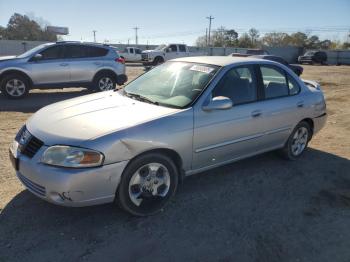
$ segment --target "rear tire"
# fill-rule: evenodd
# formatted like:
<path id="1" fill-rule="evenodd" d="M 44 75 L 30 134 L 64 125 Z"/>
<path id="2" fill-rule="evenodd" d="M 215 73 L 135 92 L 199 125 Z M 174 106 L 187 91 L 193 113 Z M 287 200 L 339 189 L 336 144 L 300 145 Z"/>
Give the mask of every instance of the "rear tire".
<path id="1" fill-rule="evenodd" d="M 30 86 L 29 82 L 27 78 L 19 74 L 14 73 L 4 77 L 0 84 L 0 87 L 2 94 L 8 98 L 13 99 L 20 99 L 25 97 L 29 92 Z"/>
<path id="2" fill-rule="evenodd" d="M 307 147 L 310 140 L 312 136 L 312 132 L 310 127 L 308 123 L 303 121 L 296 126 L 291 134 L 288 139 L 283 149 L 281 150 L 282 156 L 288 160 L 297 160 L 303 153 Z"/>
<path id="3" fill-rule="evenodd" d="M 116 199 L 121 207 L 124 210 L 136 216 L 146 216 L 154 214 L 161 211 L 173 196 L 176 191 L 178 183 L 178 170 L 173 161 L 167 156 L 157 153 L 149 153 L 138 157 L 129 164 L 124 171 L 116 195 Z"/>
<path id="4" fill-rule="evenodd" d="M 96 76 L 93 83 L 93 88 L 94 90 L 99 92 L 104 91 L 114 90 L 116 87 L 116 81 L 115 77 L 111 74 L 105 73 L 103 73 Z"/>

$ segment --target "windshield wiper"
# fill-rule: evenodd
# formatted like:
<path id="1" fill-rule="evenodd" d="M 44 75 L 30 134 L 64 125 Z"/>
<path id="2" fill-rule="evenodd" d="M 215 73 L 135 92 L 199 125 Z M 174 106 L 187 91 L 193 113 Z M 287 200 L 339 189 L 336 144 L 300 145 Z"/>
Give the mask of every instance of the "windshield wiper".
<path id="1" fill-rule="evenodd" d="M 145 102 L 151 103 L 152 104 L 159 105 L 159 102 L 153 100 L 145 96 L 138 94 L 126 92 L 127 91 L 123 90 L 125 95 L 128 97 L 133 98 L 140 101 Z"/>

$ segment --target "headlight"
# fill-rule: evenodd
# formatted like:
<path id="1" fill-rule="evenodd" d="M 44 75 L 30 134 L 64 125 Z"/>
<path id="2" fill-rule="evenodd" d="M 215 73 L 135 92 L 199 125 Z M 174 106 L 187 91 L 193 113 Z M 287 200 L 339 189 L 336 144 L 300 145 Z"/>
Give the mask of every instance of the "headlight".
<path id="1" fill-rule="evenodd" d="M 42 157 L 41 162 L 49 165 L 67 167 L 77 168 L 84 167 L 92 167 L 101 166 L 105 157 L 99 152 L 93 150 L 75 147 L 65 146 L 51 146 L 44 152 Z"/>

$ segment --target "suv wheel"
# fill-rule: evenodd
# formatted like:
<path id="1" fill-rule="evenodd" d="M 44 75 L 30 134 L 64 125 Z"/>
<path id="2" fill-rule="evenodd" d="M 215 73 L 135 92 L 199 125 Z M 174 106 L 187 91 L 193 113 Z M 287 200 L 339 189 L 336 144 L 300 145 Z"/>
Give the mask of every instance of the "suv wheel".
<path id="1" fill-rule="evenodd" d="M 162 57 L 158 56 L 154 59 L 153 64 L 155 66 L 156 66 L 160 64 L 164 63 L 164 58 Z"/>
<path id="2" fill-rule="evenodd" d="M 18 74 L 10 74 L 12 75 L 5 76 L 1 83 L 1 90 L 2 94 L 11 99 L 19 99 L 24 97 L 28 94 L 29 90 L 29 84 L 28 80 L 24 77 Z"/>
<path id="3" fill-rule="evenodd" d="M 113 76 L 112 76 L 108 74 L 102 74 L 98 76 L 97 76 L 95 80 L 94 87 L 95 90 L 98 91 L 103 91 L 114 90 L 116 86 L 116 82 Z"/>
<path id="4" fill-rule="evenodd" d="M 175 165 L 171 159 L 161 154 L 151 153 L 139 157 L 133 160 L 124 171 L 122 177 L 116 196 L 116 198 L 119 204 L 123 209 L 132 214 L 138 216 L 145 216 L 154 214 L 162 210 L 162 209 L 169 201 L 171 197 L 175 194 L 178 183 L 178 171 Z"/>

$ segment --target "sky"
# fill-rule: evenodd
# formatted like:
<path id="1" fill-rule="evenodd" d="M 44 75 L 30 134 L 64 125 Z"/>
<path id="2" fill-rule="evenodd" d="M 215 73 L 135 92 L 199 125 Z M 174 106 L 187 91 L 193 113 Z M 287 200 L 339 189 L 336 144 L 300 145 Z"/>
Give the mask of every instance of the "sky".
<path id="1" fill-rule="evenodd" d="M 210 0 L 181 0 L 165 1 L 153 0 L 143 1 L 139 0 L 129 1 L 107 0 L 62 0 L 58 1 L 50 0 L 0 0 L 0 26 L 6 26 L 11 15 L 15 12 L 37 17 L 48 22 L 54 26 L 64 26 L 69 28 L 70 34 L 64 37 L 65 40 L 72 40 L 93 41 L 93 30 L 96 30 L 96 37 L 98 42 L 123 43 L 135 44 L 135 32 L 134 27 L 138 27 L 139 44 L 157 44 L 175 42 L 193 45 L 198 36 L 204 35 L 209 23 L 207 16 L 213 15 L 212 29 L 222 26 L 228 29 L 235 29 L 240 35 L 253 27 L 259 30 L 261 35 L 267 32 L 282 31 L 289 33 L 301 31 L 314 35 L 318 35 L 321 39 L 326 39 L 345 41 L 350 33 L 350 0 L 325 0 L 321 1 L 311 0 L 264 0 Z"/>

